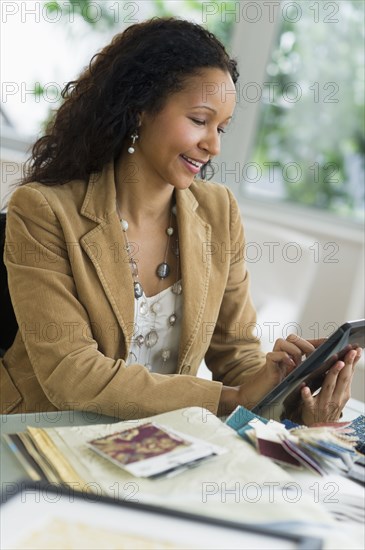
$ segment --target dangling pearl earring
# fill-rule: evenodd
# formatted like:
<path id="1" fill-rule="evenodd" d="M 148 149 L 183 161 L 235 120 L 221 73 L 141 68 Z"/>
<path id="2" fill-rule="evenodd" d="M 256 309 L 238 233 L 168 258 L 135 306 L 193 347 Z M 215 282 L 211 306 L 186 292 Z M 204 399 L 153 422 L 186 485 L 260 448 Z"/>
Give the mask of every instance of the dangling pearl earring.
<path id="1" fill-rule="evenodd" d="M 132 141 L 132 145 L 128 148 L 128 152 L 129 154 L 133 154 L 135 151 L 135 147 L 134 149 L 135 142 L 139 137 L 139 136 L 136 130 L 131 136 Z"/>

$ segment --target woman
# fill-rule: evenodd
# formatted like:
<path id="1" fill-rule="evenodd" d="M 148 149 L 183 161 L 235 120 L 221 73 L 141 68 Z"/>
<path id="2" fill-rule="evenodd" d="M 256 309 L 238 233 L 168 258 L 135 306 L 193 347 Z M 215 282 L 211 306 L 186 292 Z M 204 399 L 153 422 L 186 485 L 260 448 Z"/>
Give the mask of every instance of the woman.
<path id="1" fill-rule="evenodd" d="M 141 417 L 188 406 L 203 406 L 215 413 L 227 414 L 240 404 L 250 408 L 319 344 L 293 336 L 277 341 L 272 352 L 264 356 L 254 335 L 255 313 L 249 294 L 249 278 L 243 259 L 244 238 L 237 203 L 228 189 L 195 178 L 200 171 L 203 179 L 210 161 L 219 153 L 221 137 L 232 119 L 235 103 L 236 64 L 215 37 L 198 25 L 174 19 L 156 19 L 129 27 L 93 58 L 87 71 L 64 88 L 64 101 L 44 136 L 36 142 L 26 178 L 13 195 L 8 210 L 6 260 L 10 290 L 19 326 L 17 338 L 2 360 L 2 410 L 7 413 L 96 408 L 99 412 L 123 418 Z M 353 368 L 360 354 L 352 350 L 328 372 L 322 391 L 314 398 L 307 387 L 302 389 L 302 422 L 337 419 L 349 396 Z M 214 376 L 212 381 L 194 377 L 203 358 Z"/>

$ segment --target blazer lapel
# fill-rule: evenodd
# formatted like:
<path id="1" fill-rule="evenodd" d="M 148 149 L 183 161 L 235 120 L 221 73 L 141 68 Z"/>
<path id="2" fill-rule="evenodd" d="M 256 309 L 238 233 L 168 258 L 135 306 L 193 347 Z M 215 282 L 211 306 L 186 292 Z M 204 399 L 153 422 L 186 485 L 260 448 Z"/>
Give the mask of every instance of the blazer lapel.
<path id="1" fill-rule="evenodd" d="M 211 255 L 204 255 L 204 249 L 211 240 L 211 226 L 199 217 L 196 211 L 198 204 L 190 189 L 176 191 L 177 216 L 179 236 L 180 256 L 183 291 L 183 313 L 182 330 L 179 351 L 178 367 L 181 368 L 201 326 L 208 293 L 209 282 L 211 267 Z"/>
<path id="2" fill-rule="evenodd" d="M 93 264 L 120 326 L 125 336 L 128 354 L 134 327 L 134 303 L 133 282 L 124 241 L 115 207 L 116 196 L 114 176 L 114 163 L 110 163 L 99 173 L 91 176 L 86 196 L 80 213 L 98 224 L 81 238 L 81 245 Z M 196 211 L 198 204 L 190 189 L 176 190 L 177 217 L 179 236 L 181 271 L 183 286 L 183 316 L 179 352 L 178 367 L 181 368 L 201 326 L 207 298 L 211 266 L 211 255 L 204 255 L 204 249 L 211 240 L 211 226 L 199 217 Z"/>
<path id="3" fill-rule="evenodd" d="M 92 175 L 90 179 L 86 196 L 81 209 L 81 214 L 97 223 L 96 227 L 81 238 L 81 246 L 92 262 L 120 326 L 125 336 L 128 354 L 131 339 L 133 334 L 134 318 L 134 305 L 133 282 L 127 254 L 118 216 L 116 212 L 116 197 L 114 177 L 114 165 L 110 162 L 101 173 Z"/>

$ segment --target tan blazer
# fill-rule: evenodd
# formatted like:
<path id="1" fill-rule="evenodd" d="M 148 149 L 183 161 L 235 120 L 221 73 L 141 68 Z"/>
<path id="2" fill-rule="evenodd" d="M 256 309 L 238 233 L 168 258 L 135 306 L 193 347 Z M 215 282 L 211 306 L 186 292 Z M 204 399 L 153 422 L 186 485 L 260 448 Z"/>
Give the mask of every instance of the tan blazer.
<path id="1" fill-rule="evenodd" d="M 246 373 L 262 366 L 264 357 L 254 336 L 255 314 L 249 295 L 249 277 L 244 265 L 243 234 L 238 207 L 230 191 L 221 185 L 197 181 L 189 189 L 176 192 L 177 212 L 183 286 L 183 319 L 176 375 L 151 374 L 141 365 L 126 366 L 134 322 L 133 282 L 115 204 L 114 163 L 109 163 L 99 174 L 93 174 L 88 182 L 80 180 L 50 187 L 35 183 L 18 188 L 13 194 L 8 208 L 5 259 L 8 272 L 10 292 L 19 326 L 17 337 L 1 363 L 1 408 L 3 413 L 11 413 L 77 409 L 124 418 L 141 417 L 189 406 L 203 406 L 216 413 L 223 384 L 235 385 L 243 381 Z M 204 357 L 213 374 L 213 381 L 195 378 L 198 368 Z"/>

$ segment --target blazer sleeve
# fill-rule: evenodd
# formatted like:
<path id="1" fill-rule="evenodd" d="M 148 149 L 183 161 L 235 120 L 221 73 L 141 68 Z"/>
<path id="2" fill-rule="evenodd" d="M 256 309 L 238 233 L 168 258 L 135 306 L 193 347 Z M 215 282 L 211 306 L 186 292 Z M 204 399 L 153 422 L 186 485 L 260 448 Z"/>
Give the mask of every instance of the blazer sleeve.
<path id="1" fill-rule="evenodd" d="M 214 380 L 221 381 L 224 385 L 232 386 L 244 383 L 251 375 L 264 366 L 265 362 L 265 354 L 261 351 L 259 338 L 257 336 L 256 313 L 250 294 L 250 276 L 245 264 L 245 244 L 244 233 L 238 204 L 231 191 L 226 188 L 229 197 L 230 219 L 230 250 L 235 252 L 230 255 L 230 263 L 227 281 L 218 317 L 212 337 L 210 345 L 205 358 L 208 368 L 212 371 Z"/>
<path id="2" fill-rule="evenodd" d="M 190 406 L 203 406 L 216 413 L 223 384 L 186 375 L 165 376 L 148 372 L 142 365 L 126 366 L 124 360 L 107 357 L 99 351 L 97 341 L 90 337 L 92 330 L 77 331 L 77 327 L 87 327 L 90 323 L 88 312 L 79 300 L 72 271 L 72 262 L 61 226 L 51 206 L 50 201 L 38 188 L 25 186 L 14 192 L 9 207 L 7 221 L 6 255 L 5 259 L 8 272 L 9 287 L 20 331 L 28 356 L 37 379 L 49 401 L 59 409 L 86 409 L 92 404 L 103 414 L 123 417 L 122 411 L 128 410 L 128 418 L 136 418 Z"/>

